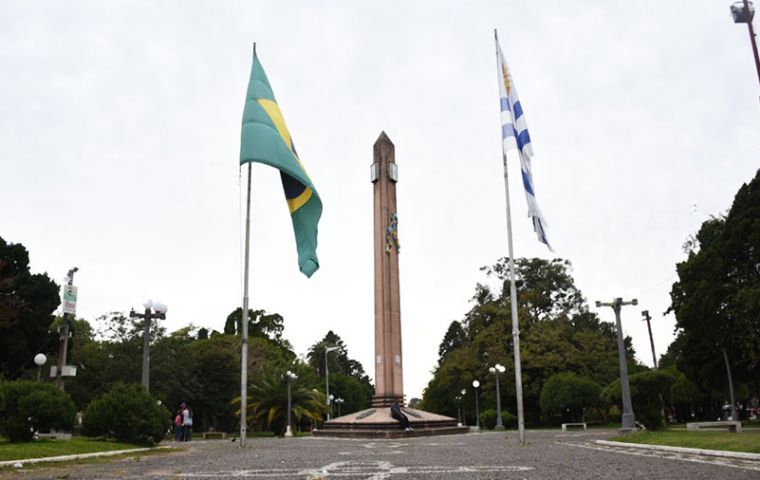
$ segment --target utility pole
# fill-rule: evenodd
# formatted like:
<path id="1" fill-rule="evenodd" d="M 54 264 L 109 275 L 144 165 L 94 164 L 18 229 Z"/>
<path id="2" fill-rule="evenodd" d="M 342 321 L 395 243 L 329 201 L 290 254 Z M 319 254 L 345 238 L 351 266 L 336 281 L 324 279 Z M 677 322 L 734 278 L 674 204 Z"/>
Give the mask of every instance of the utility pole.
<path id="1" fill-rule="evenodd" d="M 641 313 L 647 323 L 648 330 L 653 359 L 653 365 L 656 370 L 658 367 L 654 344 L 653 342 L 653 338 L 650 321 L 651 317 L 648 310 L 641 311 Z"/>
<path id="2" fill-rule="evenodd" d="M 145 312 L 141 314 L 131 310 L 129 314 L 130 318 L 144 318 L 143 345 L 142 378 L 141 383 L 147 392 L 149 392 L 149 351 L 150 327 L 152 319 L 166 319 L 165 314 L 167 310 L 166 306 L 160 303 L 154 303 L 149 300 L 144 304 Z"/>
<path id="3" fill-rule="evenodd" d="M 65 389 L 65 382 L 63 378 L 63 368 L 66 364 L 68 345 L 68 341 L 70 334 L 70 317 L 74 315 L 66 311 L 67 309 L 65 304 L 62 322 L 59 328 L 59 333 L 60 337 L 58 360 L 56 372 L 56 387 L 62 391 Z M 69 290 L 73 289 L 73 282 L 74 274 L 78 271 L 78 267 L 74 267 L 67 272 L 67 284 Z M 66 297 L 66 291 L 64 291 L 64 297 Z"/>
<path id="4" fill-rule="evenodd" d="M 632 406 L 627 365 L 621 319 L 620 317 L 621 307 L 624 305 L 638 305 L 637 298 L 630 301 L 624 301 L 619 297 L 610 302 L 604 302 L 596 301 L 596 307 L 607 306 L 613 308 L 616 318 L 617 339 L 619 358 L 623 407 L 622 420 L 622 432 L 628 432 L 636 430 L 635 423 L 635 418 Z"/>

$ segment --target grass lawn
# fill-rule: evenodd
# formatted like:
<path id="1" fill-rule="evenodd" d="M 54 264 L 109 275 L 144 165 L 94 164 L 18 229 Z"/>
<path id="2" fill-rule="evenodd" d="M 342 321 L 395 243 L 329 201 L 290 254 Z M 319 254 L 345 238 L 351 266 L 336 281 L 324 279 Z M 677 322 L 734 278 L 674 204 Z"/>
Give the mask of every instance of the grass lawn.
<path id="1" fill-rule="evenodd" d="M 37 440 L 32 442 L 20 443 L 9 443 L 7 439 L 0 437 L 0 461 L 15 460 L 65 455 L 140 448 L 142 446 L 131 444 L 106 441 L 88 438 L 76 437 L 69 440 Z"/>
<path id="2" fill-rule="evenodd" d="M 738 433 L 733 433 L 725 431 L 704 431 L 692 432 L 681 430 L 666 430 L 662 431 L 643 431 L 613 438 L 609 440 L 628 443 L 659 445 L 718 450 L 760 453 L 760 431 L 745 431 Z"/>

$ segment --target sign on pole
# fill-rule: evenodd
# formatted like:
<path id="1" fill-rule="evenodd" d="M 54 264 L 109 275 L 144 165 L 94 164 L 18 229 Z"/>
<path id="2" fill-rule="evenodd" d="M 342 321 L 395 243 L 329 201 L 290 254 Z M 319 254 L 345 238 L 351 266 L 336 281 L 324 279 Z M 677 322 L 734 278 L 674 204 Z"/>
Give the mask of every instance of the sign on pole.
<path id="1" fill-rule="evenodd" d="M 64 285 L 63 290 L 63 299 L 62 306 L 64 314 L 76 315 L 77 287 L 72 285 Z"/>

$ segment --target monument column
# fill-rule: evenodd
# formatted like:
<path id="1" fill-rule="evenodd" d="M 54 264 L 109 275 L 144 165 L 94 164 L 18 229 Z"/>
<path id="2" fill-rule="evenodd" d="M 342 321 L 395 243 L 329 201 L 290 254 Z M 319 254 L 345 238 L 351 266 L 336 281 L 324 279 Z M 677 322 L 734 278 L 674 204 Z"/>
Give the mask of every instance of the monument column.
<path id="1" fill-rule="evenodd" d="M 372 403 L 373 407 L 388 407 L 394 400 L 403 405 L 403 389 L 398 256 L 399 252 L 397 206 L 396 201 L 396 185 L 398 178 L 394 145 L 383 131 L 374 145 L 374 162 L 371 167 L 371 177 L 374 195 L 374 240 L 375 306 L 375 393 Z"/>

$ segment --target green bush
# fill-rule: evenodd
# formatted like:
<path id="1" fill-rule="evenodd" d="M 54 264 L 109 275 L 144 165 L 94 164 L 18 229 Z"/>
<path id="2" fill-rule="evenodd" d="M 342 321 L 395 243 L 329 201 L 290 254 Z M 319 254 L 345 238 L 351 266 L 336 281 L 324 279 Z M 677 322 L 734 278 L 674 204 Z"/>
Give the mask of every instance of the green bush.
<path id="1" fill-rule="evenodd" d="M 130 385 L 116 384 L 109 392 L 90 403 L 83 416 L 83 432 L 89 436 L 113 438 L 125 442 L 148 444 L 157 444 L 162 440 L 172 424 L 171 415 L 167 408 L 158 404 L 155 398 L 151 397 L 140 385 L 134 384 Z"/>
<path id="2" fill-rule="evenodd" d="M 553 375 L 547 380 L 542 389 L 540 397 L 540 406 L 547 419 L 553 420 L 557 423 L 582 421 L 585 410 L 598 406 L 601 387 L 588 377 L 579 376 L 571 372 L 565 372 Z"/>
<path id="3" fill-rule="evenodd" d="M 20 442 L 33 440 L 34 432 L 48 432 L 52 429 L 61 430 L 69 430 L 74 426 L 76 411 L 75 406 L 69 395 L 59 390 L 53 384 L 18 380 L 20 381 L 4 382 L 0 383 L 0 432 L 9 438 L 10 442 Z"/>
<path id="4" fill-rule="evenodd" d="M 662 414 L 663 400 L 668 401 L 670 397 L 671 388 L 674 380 L 672 376 L 662 370 L 650 370 L 632 375 L 629 380 L 632 405 L 636 421 L 642 423 L 647 429 L 658 430 L 664 426 L 664 418 Z M 603 390 L 600 396 L 605 403 L 622 405 L 620 380 L 616 380 Z"/>
<path id="5" fill-rule="evenodd" d="M 480 415 L 480 428 L 495 429 L 497 416 L 495 409 L 490 409 L 483 411 Z M 501 418 L 502 416 L 502 423 L 505 428 L 517 428 L 517 417 L 506 411 L 502 411 Z"/>

